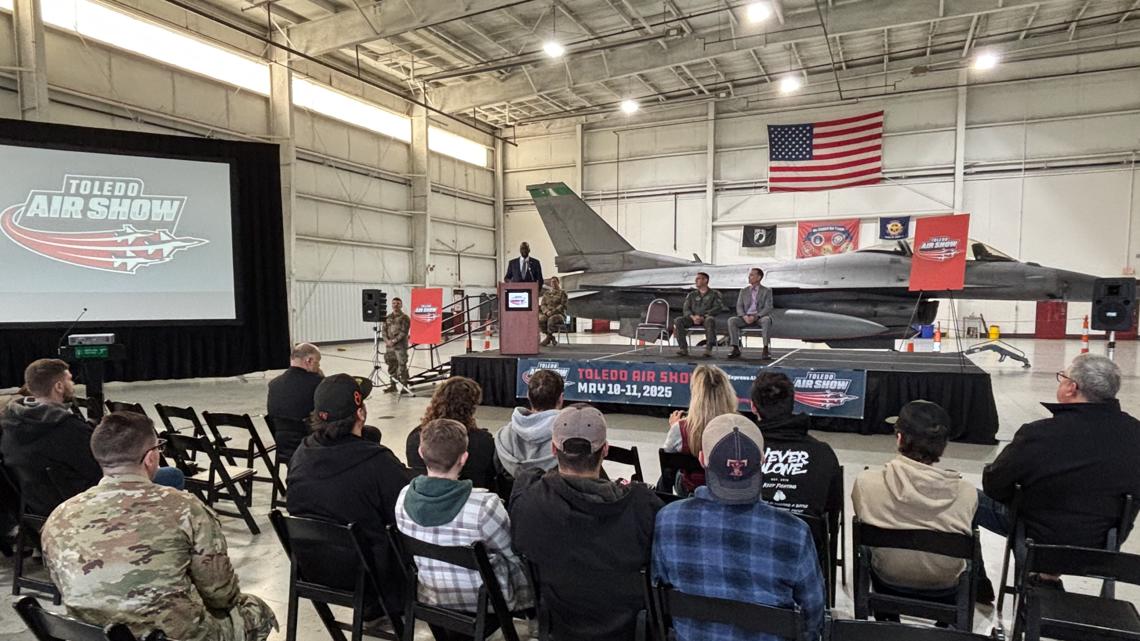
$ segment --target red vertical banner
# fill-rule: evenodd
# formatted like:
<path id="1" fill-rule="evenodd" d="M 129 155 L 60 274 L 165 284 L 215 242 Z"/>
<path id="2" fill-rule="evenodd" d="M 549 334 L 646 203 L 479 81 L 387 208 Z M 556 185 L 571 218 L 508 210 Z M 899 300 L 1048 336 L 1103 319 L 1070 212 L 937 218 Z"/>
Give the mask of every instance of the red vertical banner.
<path id="1" fill-rule="evenodd" d="M 952 215 L 920 218 L 916 221 L 909 287 L 909 291 L 946 291 L 963 289 L 968 246 L 969 214 Z"/>
<path id="2" fill-rule="evenodd" d="M 410 342 L 421 345 L 433 345 L 441 342 L 443 288 L 413 288 L 411 294 L 411 315 Z"/>
<path id="3" fill-rule="evenodd" d="M 858 248 L 860 224 L 859 218 L 839 220 L 798 222 L 796 258 L 806 258 L 836 254 L 852 251 Z"/>

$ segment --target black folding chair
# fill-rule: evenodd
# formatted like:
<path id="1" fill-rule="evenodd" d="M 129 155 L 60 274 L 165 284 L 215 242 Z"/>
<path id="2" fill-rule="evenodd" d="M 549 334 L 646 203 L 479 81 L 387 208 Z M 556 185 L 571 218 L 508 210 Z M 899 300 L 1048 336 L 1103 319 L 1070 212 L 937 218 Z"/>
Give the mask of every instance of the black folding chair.
<path id="1" fill-rule="evenodd" d="M 857 620 L 832 620 L 829 625 L 828 641 L 991 641 L 991 637 L 953 629 L 910 625 L 892 622 L 877 622 Z"/>
<path id="2" fill-rule="evenodd" d="M 192 492 L 221 515 L 242 518 L 252 534 L 258 535 L 261 531 L 250 511 L 252 488 L 255 472 L 252 468 L 244 468 L 226 465 L 210 440 L 204 436 L 194 437 L 168 429 L 164 436 L 166 440 L 166 453 L 175 460 L 178 467 L 184 470 L 198 470 L 193 474 L 186 474 L 186 488 Z M 190 460 L 190 452 L 201 452 L 207 457 L 208 469 L 202 470 Z M 232 501 L 237 512 L 219 509 L 216 504 L 220 500 Z"/>
<path id="3" fill-rule="evenodd" d="M 0 473 L 11 487 L 16 489 L 20 498 L 16 539 L 13 554 L 14 558 L 12 588 L 12 595 L 19 596 L 24 589 L 33 590 L 51 596 L 54 605 L 61 604 L 61 594 L 51 579 L 45 566 L 42 578 L 28 575 L 27 561 L 34 551 L 40 548 L 40 535 L 47 518 L 46 514 L 36 514 L 28 508 L 23 489 L 33 483 L 46 487 L 50 487 L 55 496 L 54 502 L 58 505 L 68 498 L 67 493 L 61 491 L 50 470 L 46 468 L 33 478 L 21 469 L 10 470 L 4 466 L 0 466 Z"/>
<path id="4" fill-rule="evenodd" d="M 74 396 L 71 401 L 69 409 L 78 417 L 86 421 L 88 418 L 88 414 L 89 398 L 78 396 Z"/>
<path id="5" fill-rule="evenodd" d="M 976 589 L 980 559 L 980 540 L 977 528 L 970 535 L 922 530 L 885 529 L 865 524 L 855 518 L 852 522 L 854 569 L 854 607 L 856 619 L 866 619 L 873 613 L 914 616 L 948 624 L 960 630 L 972 631 Z M 909 550 L 960 559 L 966 563 L 965 570 L 959 575 L 955 603 L 949 603 L 912 596 L 897 596 L 872 589 L 871 548 L 887 548 L 897 550 Z"/>
<path id="6" fill-rule="evenodd" d="M 141 404 L 137 403 L 106 400 L 105 405 L 109 413 L 127 411 L 136 413 L 147 416 L 147 413 Z"/>
<path id="7" fill-rule="evenodd" d="M 395 634 L 377 632 L 370 635 L 399 640 L 405 631 L 399 613 L 388 612 L 383 600 L 369 545 L 362 538 L 355 524 L 344 525 L 316 519 L 287 516 L 274 509 L 270 514 L 270 521 L 290 561 L 290 576 L 286 630 L 286 641 L 296 641 L 299 599 L 309 599 L 334 641 L 345 641 L 344 631 L 350 631 L 352 641 L 362 639 L 366 599 L 374 598 L 393 626 Z M 351 623 L 339 622 L 331 610 L 330 605 L 352 608 L 353 617 Z"/>
<path id="8" fill-rule="evenodd" d="M 834 607 L 836 594 L 835 577 L 835 560 L 831 553 L 831 536 L 827 517 L 818 517 L 811 514 L 800 512 L 793 512 L 794 515 L 802 520 L 808 525 L 816 551 L 817 557 L 825 583 L 829 607 Z"/>
<path id="9" fill-rule="evenodd" d="M 247 438 L 247 444 L 245 449 L 220 446 L 218 451 L 233 465 L 235 461 L 234 457 L 245 457 L 248 467 L 253 468 L 255 458 L 259 458 L 264 463 L 269 476 L 253 476 L 254 481 L 271 483 L 277 492 L 284 496 L 286 491 L 283 483 L 277 474 L 277 470 L 270 455 L 276 451 L 276 445 L 265 445 L 249 414 L 235 414 L 202 412 L 204 419 L 218 440 L 222 440 L 221 432 L 222 428 L 236 428 L 245 432 L 243 438 Z"/>
<path id="10" fill-rule="evenodd" d="M 673 641 L 676 637 L 673 627 L 673 619 L 682 618 L 705 622 L 727 624 L 757 635 L 770 635 L 795 641 L 805 641 L 809 639 L 804 615 L 798 606 L 787 608 L 688 594 L 677 590 L 666 584 L 658 583 L 654 591 L 656 615 L 659 640 Z"/>
<path id="11" fill-rule="evenodd" d="M 282 473 L 282 466 L 287 467 L 293 454 L 310 431 L 305 422 L 296 419 L 268 416 L 264 417 L 276 447 L 274 454 L 274 468 L 277 478 L 282 480 L 283 485 L 285 477 Z M 285 505 L 285 495 L 279 493 L 275 483 L 271 492 L 271 510 Z"/>
<path id="12" fill-rule="evenodd" d="M 155 409 L 167 433 L 184 433 L 188 428 L 192 430 L 192 437 L 206 437 L 207 433 L 197 413 L 193 407 L 181 407 L 156 403 Z M 196 451 L 191 451 L 190 456 L 190 461 L 196 461 Z M 174 424 L 175 419 L 182 422 L 181 426 Z"/>
<path id="13" fill-rule="evenodd" d="M 440 546 L 412 538 L 393 528 L 389 528 L 389 535 L 403 562 L 407 578 L 403 641 L 413 641 L 415 622 L 420 619 L 430 625 L 473 637 L 477 641 L 482 641 L 500 629 L 505 641 L 519 641 L 519 636 L 514 626 L 512 613 L 509 609 L 492 565 L 484 543 L 479 541 L 467 546 Z M 483 585 L 479 588 L 477 609 L 474 613 L 460 611 L 423 602 L 418 599 L 419 574 L 415 559 L 417 556 L 435 560 L 479 573 Z"/>
<path id="14" fill-rule="evenodd" d="M 1023 501 L 1023 487 L 1016 483 L 1013 497 L 1009 509 L 1011 528 L 1006 538 L 1000 585 L 998 593 L 997 610 L 1001 613 L 1005 594 L 1020 594 L 1022 590 L 1020 582 L 1021 573 L 1017 569 L 1017 550 L 1026 537 L 1024 522 L 1020 519 L 1020 512 Z M 1132 495 L 1124 495 L 1121 499 L 1121 510 L 1117 525 L 1106 532 L 1105 550 L 1117 551 L 1130 532 L 1136 513 L 1136 504 Z M 1105 580 L 1101 595 L 1110 598 L 1114 598 L 1114 583 L 1110 580 Z M 1014 582 L 1011 586 L 1008 581 L 1011 557 L 1014 559 Z"/>
<path id="15" fill-rule="evenodd" d="M 634 467 L 634 472 L 630 479 L 631 482 L 639 482 L 644 483 L 644 478 L 640 461 L 637 447 L 624 448 L 610 444 L 604 460 Z"/>
<path id="16" fill-rule="evenodd" d="M 1037 545 L 1030 538 L 1026 543 L 1026 558 L 1020 573 L 1023 590 L 1018 601 L 1012 640 L 1018 641 L 1023 633 L 1027 641 L 1038 641 L 1041 637 L 1075 641 L 1105 641 L 1111 639 L 1140 641 L 1140 613 L 1134 603 L 1106 597 L 1078 594 L 1040 585 L 1030 578 L 1030 574 L 1070 575 L 1108 579 L 1140 586 L 1140 555 L 1098 549 L 1067 546 Z"/>
<path id="17" fill-rule="evenodd" d="M 658 449 L 661 477 L 656 488 L 662 492 L 673 492 L 677 474 L 686 473 L 703 472 L 704 468 L 697 457 L 687 453 L 679 452 L 668 452 L 663 449 Z"/>
<path id="18" fill-rule="evenodd" d="M 82 622 L 71 617 L 44 610 L 34 597 L 23 597 L 12 606 L 38 641 L 139 641 L 125 624 L 117 623 L 102 627 Z M 144 637 L 142 641 L 164 641 L 168 639 L 162 631 L 156 630 Z"/>
<path id="19" fill-rule="evenodd" d="M 538 625 L 538 635 L 539 641 L 552 641 L 552 637 L 553 619 L 549 606 L 549 598 L 546 592 L 546 588 L 541 581 L 541 576 L 539 567 L 525 556 L 521 556 L 526 566 L 530 582 L 533 587 Z M 648 578 L 648 569 L 643 567 L 640 572 L 639 582 L 643 589 L 645 609 L 637 612 L 635 620 L 634 641 L 649 641 L 649 629 L 651 625 L 651 613 L 653 609 L 653 601 Z M 558 637 L 558 632 L 554 629 L 553 637 Z"/>

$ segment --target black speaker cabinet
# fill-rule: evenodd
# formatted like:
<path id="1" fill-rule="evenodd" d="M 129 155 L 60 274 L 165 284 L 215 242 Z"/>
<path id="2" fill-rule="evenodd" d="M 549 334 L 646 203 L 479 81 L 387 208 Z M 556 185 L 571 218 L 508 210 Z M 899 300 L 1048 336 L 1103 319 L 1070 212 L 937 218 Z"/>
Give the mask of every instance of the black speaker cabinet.
<path id="1" fill-rule="evenodd" d="M 385 293 L 378 289 L 364 289 L 362 292 L 362 316 L 364 322 L 373 323 L 378 323 L 383 322 L 386 316 L 387 306 L 387 297 Z"/>
<path id="2" fill-rule="evenodd" d="M 1135 278 L 1101 278 L 1094 281 L 1091 328 L 1096 330 L 1113 331 L 1122 331 L 1131 329 L 1135 305 L 1136 283 Z"/>

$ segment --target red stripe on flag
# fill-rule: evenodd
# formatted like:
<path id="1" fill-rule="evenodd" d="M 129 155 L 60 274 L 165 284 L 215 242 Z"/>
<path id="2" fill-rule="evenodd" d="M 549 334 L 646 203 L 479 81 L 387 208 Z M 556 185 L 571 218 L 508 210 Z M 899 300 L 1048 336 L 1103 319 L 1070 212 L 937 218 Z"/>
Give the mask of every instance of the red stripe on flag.
<path id="1" fill-rule="evenodd" d="M 848 168 L 872 163 L 877 164 L 881 163 L 881 156 L 874 156 L 867 158 L 845 162 L 826 164 L 828 163 L 794 166 L 774 166 L 770 167 L 770 172 L 803 172 L 830 171 Z"/>
<path id="2" fill-rule="evenodd" d="M 881 139 L 882 133 L 877 133 L 871 135 L 843 140 L 820 143 L 813 143 L 813 149 L 823 149 L 841 147 L 864 142 L 877 141 Z"/>
<path id="3" fill-rule="evenodd" d="M 847 124 L 869 119 L 872 118 L 882 117 L 884 115 L 884 111 L 877 111 L 879 112 L 874 112 L 846 118 L 827 121 L 822 121 L 813 123 L 815 127 L 826 127 Z"/>
<path id="4" fill-rule="evenodd" d="M 854 155 L 858 155 L 874 151 L 881 151 L 881 144 L 877 144 L 869 146 L 842 152 L 838 152 L 826 154 L 813 154 L 813 160 L 817 161 L 824 160 L 832 160 L 846 157 Z"/>
<path id="5" fill-rule="evenodd" d="M 814 139 L 829 138 L 848 135 L 883 127 L 881 121 L 834 131 L 814 133 Z"/>
<path id="6" fill-rule="evenodd" d="M 847 183 L 842 185 L 833 185 L 810 187 L 786 187 L 779 185 L 774 185 L 770 184 L 769 189 L 770 192 L 798 192 L 819 191 L 831 189 L 880 184 L 880 177 L 868 180 Z"/>
<path id="7" fill-rule="evenodd" d="M 854 172 L 825 176 L 780 176 L 778 182 L 782 183 L 787 182 L 830 182 L 865 176 L 873 174 L 881 174 L 881 166 L 874 167 Z"/>

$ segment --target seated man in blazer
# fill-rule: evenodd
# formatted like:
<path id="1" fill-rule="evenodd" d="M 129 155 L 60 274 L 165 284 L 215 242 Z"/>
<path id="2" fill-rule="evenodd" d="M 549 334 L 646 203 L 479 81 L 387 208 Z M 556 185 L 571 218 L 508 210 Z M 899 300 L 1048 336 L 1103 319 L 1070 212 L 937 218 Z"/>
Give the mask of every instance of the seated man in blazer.
<path id="1" fill-rule="evenodd" d="M 507 282 L 534 282 L 539 284 L 539 289 L 542 289 L 543 278 L 540 260 L 530 257 L 530 247 L 526 241 L 520 244 L 520 258 L 509 261 L 506 275 L 504 279 Z"/>
<path id="2" fill-rule="evenodd" d="M 764 274 L 761 268 L 751 268 L 748 278 L 749 285 L 740 290 L 736 304 L 736 315 L 728 320 L 729 337 L 732 348 L 729 359 L 740 358 L 741 330 L 746 327 L 760 327 L 763 335 L 763 359 L 770 359 L 770 341 L 771 315 L 774 306 L 772 293 L 770 289 L 760 284 Z"/>

